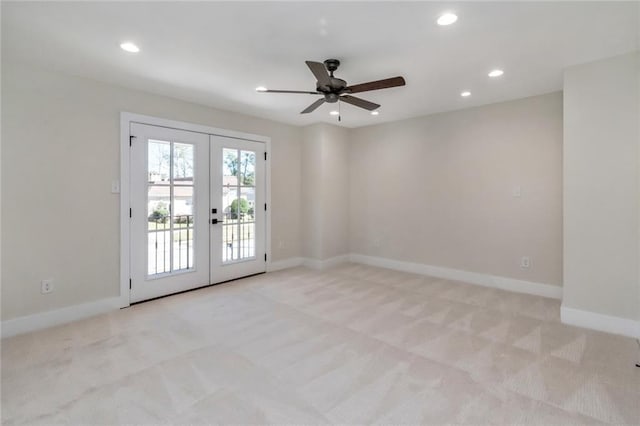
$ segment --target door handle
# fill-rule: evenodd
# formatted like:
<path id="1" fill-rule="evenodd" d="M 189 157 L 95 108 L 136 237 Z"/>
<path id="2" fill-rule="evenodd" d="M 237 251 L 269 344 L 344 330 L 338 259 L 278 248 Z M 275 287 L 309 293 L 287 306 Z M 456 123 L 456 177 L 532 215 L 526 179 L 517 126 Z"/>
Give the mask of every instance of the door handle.
<path id="1" fill-rule="evenodd" d="M 218 224 L 218 223 L 222 224 L 224 222 L 217 220 L 219 219 L 212 219 L 211 223 L 214 224 Z"/>

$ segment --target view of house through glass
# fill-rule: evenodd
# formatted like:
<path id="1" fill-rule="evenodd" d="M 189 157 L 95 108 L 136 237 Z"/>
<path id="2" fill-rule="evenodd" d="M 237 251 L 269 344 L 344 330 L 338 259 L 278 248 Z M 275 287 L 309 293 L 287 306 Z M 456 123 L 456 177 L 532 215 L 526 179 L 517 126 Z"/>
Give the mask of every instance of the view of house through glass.
<path id="1" fill-rule="evenodd" d="M 194 145 L 167 141 L 149 140 L 147 165 L 148 175 L 147 195 L 148 217 L 148 262 L 147 275 L 162 274 L 194 268 L 193 242 L 194 238 Z"/>
<path id="2" fill-rule="evenodd" d="M 256 193 L 255 186 L 256 175 L 255 171 L 256 161 L 256 153 L 252 151 L 224 148 L 222 158 L 223 181 L 222 196 L 223 215 L 222 244 L 222 262 L 227 263 L 247 259 L 255 258 L 255 205 Z"/>

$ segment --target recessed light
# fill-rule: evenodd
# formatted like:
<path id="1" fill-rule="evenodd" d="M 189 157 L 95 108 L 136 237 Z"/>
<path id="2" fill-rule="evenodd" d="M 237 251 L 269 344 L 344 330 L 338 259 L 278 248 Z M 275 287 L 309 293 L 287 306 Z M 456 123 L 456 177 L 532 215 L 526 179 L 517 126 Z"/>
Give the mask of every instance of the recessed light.
<path id="1" fill-rule="evenodd" d="M 376 116 L 380 114 L 379 113 L 378 111 L 372 111 L 371 114 L 372 115 Z"/>
<path id="2" fill-rule="evenodd" d="M 450 25 L 456 22 L 458 18 L 456 14 L 450 13 L 443 13 L 437 20 L 438 25 L 445 26 Z"/>
<path id="3" fill-rule="evenodd" d="M 124 42 L 120 44 L 121 49 L 131 53 L 138 53 L 140 50 L 138 46 L 131 42 Z"/>
<path id="4" fill-rule="evenodd" d="M 493 78 L 501 76 L 504 74 L 504 71 L 499 69 L 495 69 L 488 73 L 488 76 Z"/>
<path id="5" fill-rule="evenodd" d="M 267 88 L 262 86 L 259 86 L 258 88 L 257 86 L 255 90 L 258 92 L 263 92 L 267 91 Z"/>
<path id="6" fill-rule="evenodd" d="M 339 111 L 334 110 L 330 112 L 330 115 L 334 116 L 339 115 Z"/>
<path id="7" fill-rule="evenodd" d="M 471 92 L 469 91 L 465 91 L 461 92 L 460 96 L 465 97 L 469 97 L 471 94 Z"/>

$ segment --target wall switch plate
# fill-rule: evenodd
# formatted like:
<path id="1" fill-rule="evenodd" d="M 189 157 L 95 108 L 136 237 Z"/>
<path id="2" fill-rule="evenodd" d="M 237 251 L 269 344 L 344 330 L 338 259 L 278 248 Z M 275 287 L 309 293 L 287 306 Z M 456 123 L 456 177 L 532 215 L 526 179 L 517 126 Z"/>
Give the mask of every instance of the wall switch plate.
<path id="1" fill-rule="evenodd" d="M 120 193 L 120 181 L 118 180 L 113 180 L 111 184 L 111 193 L 116 194 Z"/>
<path id="2" fill-rule="evenodd" d="M 526 269 L 530 267 L 530 258 L 527 256 L 523 256 L 521 259 L 521 265 L 520 263 L 521 268 L 522 268 Z"/>
<path id="3" fill-rule="evenodd" d="M 521 198 L 521 186 L 517 185 L 519 186 L 515 186 L 513 190 L 513 197 L 519 198 L 520 196 Z"/>
<path id="4" fill-rule="evenodd" d="M 49 279 L 47 279 L 41 281 L 41 293 L 43 294 L 47 294 L 52 292 L 53 290 L 53 280 Z"/>

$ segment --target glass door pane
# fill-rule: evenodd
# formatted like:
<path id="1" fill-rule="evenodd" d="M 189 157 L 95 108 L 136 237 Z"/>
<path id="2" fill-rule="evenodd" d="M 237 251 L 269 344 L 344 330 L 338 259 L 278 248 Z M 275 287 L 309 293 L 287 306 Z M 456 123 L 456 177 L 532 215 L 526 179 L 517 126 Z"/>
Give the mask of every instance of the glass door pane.
<path id="1" fill-rule="evenodd" d="M 150 139 L 148 143 L 147 162 L 148 177 L 147 186 L 148 234 L 147 259 L 147 276 L 152 276 L 188 270 L 194 268 L 194 249 L 193 245 L 195 234 L 194 200 L 195 170 L 193 144 Z"/>
<path id="2" fill-rule="evenodd" d="M 223 206 L 222 242 L 221 261 L 226 263 L 255 258 L 255 210 L 256 152 L 238 149 L 223 148 L 221 167 L 223 171 L 221 206 Z"/>

